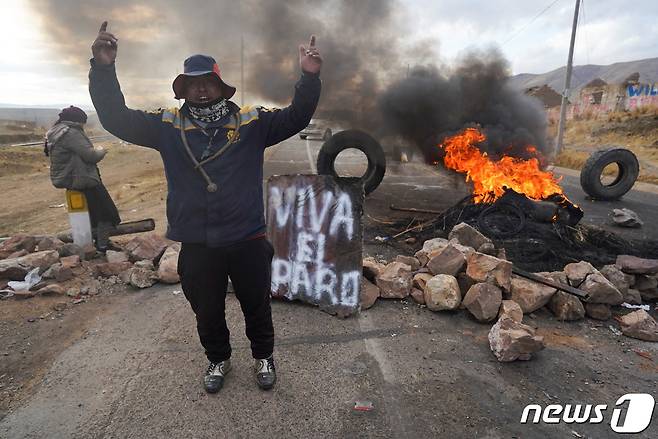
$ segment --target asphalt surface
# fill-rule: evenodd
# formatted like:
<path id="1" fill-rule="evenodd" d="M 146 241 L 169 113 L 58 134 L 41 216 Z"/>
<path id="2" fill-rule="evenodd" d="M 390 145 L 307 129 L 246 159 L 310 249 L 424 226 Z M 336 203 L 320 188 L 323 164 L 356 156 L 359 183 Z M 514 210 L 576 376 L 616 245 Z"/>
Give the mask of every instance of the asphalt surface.
<path id="1" fill-rule="evenodd" d="M 239 305 L 233 294 L 227 297 L 227 320 L 232 331 L 233 369 L 220 393 L 207 396 L 200 383 L 206 362 L 196 336 L 194 317 L 178 286 L 161 286 L 120 296 L 109 312 L 99 316 L 82 338 L 59 355 L 34 395 L 0 421 L 0 438 L 133 438 L 370 437 L 413 438 L 435 437 L 476 438 L 618 437 L 610 428 L 610 411 L 602 424 L 520 424 L 521 413 L 527 404 L 608 404 L 611 408 L 624 393 L 651 393 L 658 397 L 658 348 L 653 344 L 618 336 L 609 329 L 610 322 L 583 321 L 572 323 L 558 322 L 545 310 L 523 319 L 544 335 L 548 347 L 529 362 L 499 364 L 489 350 L 486 337 L 491 325 L 477 323 L 464 313 L 434 313 L 406 301 L 382 301 L 356 317 L 341 320 L 304 304 L 274 302 L 273 311 L 276 333 L 277 386 L 270 393 L 258 390 L 251 371 L 252 361 Z M 442 209 L 460 198 L 463 190 L 450 176 L 422 165 L 391 165 L 384 183 L 366 203 L 367 215 L 385 215 L 389 204 Z M 266 175 L 313 172 L 313 159 L 321 143 L 290 140 L 269 152 Z M 624 201 L 642 216 L 652 213 L 644 205 L 658 201 L 657 194 L 634 192 Z M 578 203 L 582 197 L 571 176 L 565 176 L 566 191 Z M 598 203 L 586 209 L 592 220 L 604 216 L 609 207 Z M 648 430 L 634 437 L 658 437 L 657 414 Z M 372 403 L 372 411 L 353 410 L 356 402 Z M 346 166 L 357 167 L 354 156 L 345 156 Z M 634 350 L 646 351 L 652 360 L 637 355 Z M 656 233 L 651 226 L 640 233 Z"/>

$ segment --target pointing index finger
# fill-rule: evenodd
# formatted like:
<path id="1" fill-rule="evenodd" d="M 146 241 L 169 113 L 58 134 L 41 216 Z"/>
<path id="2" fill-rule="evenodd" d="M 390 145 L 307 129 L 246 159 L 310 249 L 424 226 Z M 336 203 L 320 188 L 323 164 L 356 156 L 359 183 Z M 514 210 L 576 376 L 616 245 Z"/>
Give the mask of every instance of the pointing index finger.
<path id="1" fill-rule="evenodd" d="M 100 27 L 99 33 L 104 32 L 106 32 L 107 27 L 108 23 L 107 21 L 103 21 Z"/>
<path id="2" fill-rule="evenodd" d="M 316 37 L 315 35 L 311 35 L 309 44 L 310 48 L 314 48 L 315 46 L 316 41 Z"/>

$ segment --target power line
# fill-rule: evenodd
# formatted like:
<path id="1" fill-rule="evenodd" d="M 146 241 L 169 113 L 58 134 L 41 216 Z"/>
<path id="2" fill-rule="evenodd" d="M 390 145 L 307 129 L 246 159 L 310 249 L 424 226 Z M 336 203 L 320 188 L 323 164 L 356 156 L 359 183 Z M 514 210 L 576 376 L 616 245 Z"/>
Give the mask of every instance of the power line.
<path id="1" fill-rule="evenodd" d="M 507 43 L 517 36 L 529 26 L 542 15 L 547 12 L 550 8 L 556 4 L 560 0 L 555 0 L 547 6 L 537 14 L 528 22 L 517 31 L 504 41 L 501 45 L 501 47 L 505 46 Z"/>

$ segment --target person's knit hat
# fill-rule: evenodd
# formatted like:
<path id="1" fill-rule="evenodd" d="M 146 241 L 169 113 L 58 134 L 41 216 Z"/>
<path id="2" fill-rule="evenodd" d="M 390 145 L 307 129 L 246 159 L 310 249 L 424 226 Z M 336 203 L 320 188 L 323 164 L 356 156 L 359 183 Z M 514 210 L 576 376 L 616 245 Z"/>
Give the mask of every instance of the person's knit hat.
<path id="1" fill-rule="evenodd" d="M 68 121 L 81 123 L 83 124 L 87 122 L 87 114 L 83 110 L 75 106 L 71 106 L 63 109 L 59 114 L 59 121 Z"/>
<path id="2" fill-rule="evenodd" d="M 184 73 L 178 75 L 173 82 L 172 86 L 176 99 L 182 99 L 184 94 L 185 78 L 210 74 L 214 75 L 219 80 L 222 93 L 222 97 L 228 100 L 235 94 L 236 88 L 226 83 L 222 80 L 220 70 L 218 65 L 214 58 L 206 55 L 197 54 L 189 57 L 184 62 Z"/>

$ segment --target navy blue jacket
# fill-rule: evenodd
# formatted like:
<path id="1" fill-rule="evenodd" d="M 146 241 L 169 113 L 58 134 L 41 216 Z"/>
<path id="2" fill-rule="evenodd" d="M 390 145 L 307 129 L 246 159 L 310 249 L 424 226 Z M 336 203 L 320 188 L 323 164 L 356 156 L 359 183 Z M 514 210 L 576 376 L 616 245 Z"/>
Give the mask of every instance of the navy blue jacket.
<path id="1" fill-rule="evenodd" d="M 230 101 L 231 113 L 239 112 L 241 121 L 237 139 L 223 155 L 203 166 L 212 181 L 219 187 L 215 193 L 207 192 L 207 184 L 186 153 L 180 134 L 181 119 L 186 113 L 186 107 L 146 112 L 127 108 L 118 82 L 114 65 L 96 65 L 92 58 L 89 79 L 90 94 L 102 126 L 112 134 L 128 142 L 158 150 L 163 160 L 168 188 L 167 204 L 168 238 L 185 243 L 201 243 L 214 247 L 229 245 L 265 233 L 265 224 L 262 187 L 264 150 L 294 135 L 307 126 L 316 108 L 321 90 L 319 75 L 303 73 L 296 85 L 292 105 L 282 109 L 268 109 L 256 106 L 240 108 Z M 234 120 L 231 115 L 206 127 L 206 132 L 218 131 L 213 143 L 212 152 L 219 150 L 233 134 Z M 185 128 L 190 147 L 199 161 L 208 144 L 208 137 L 187 118 Z"/>

